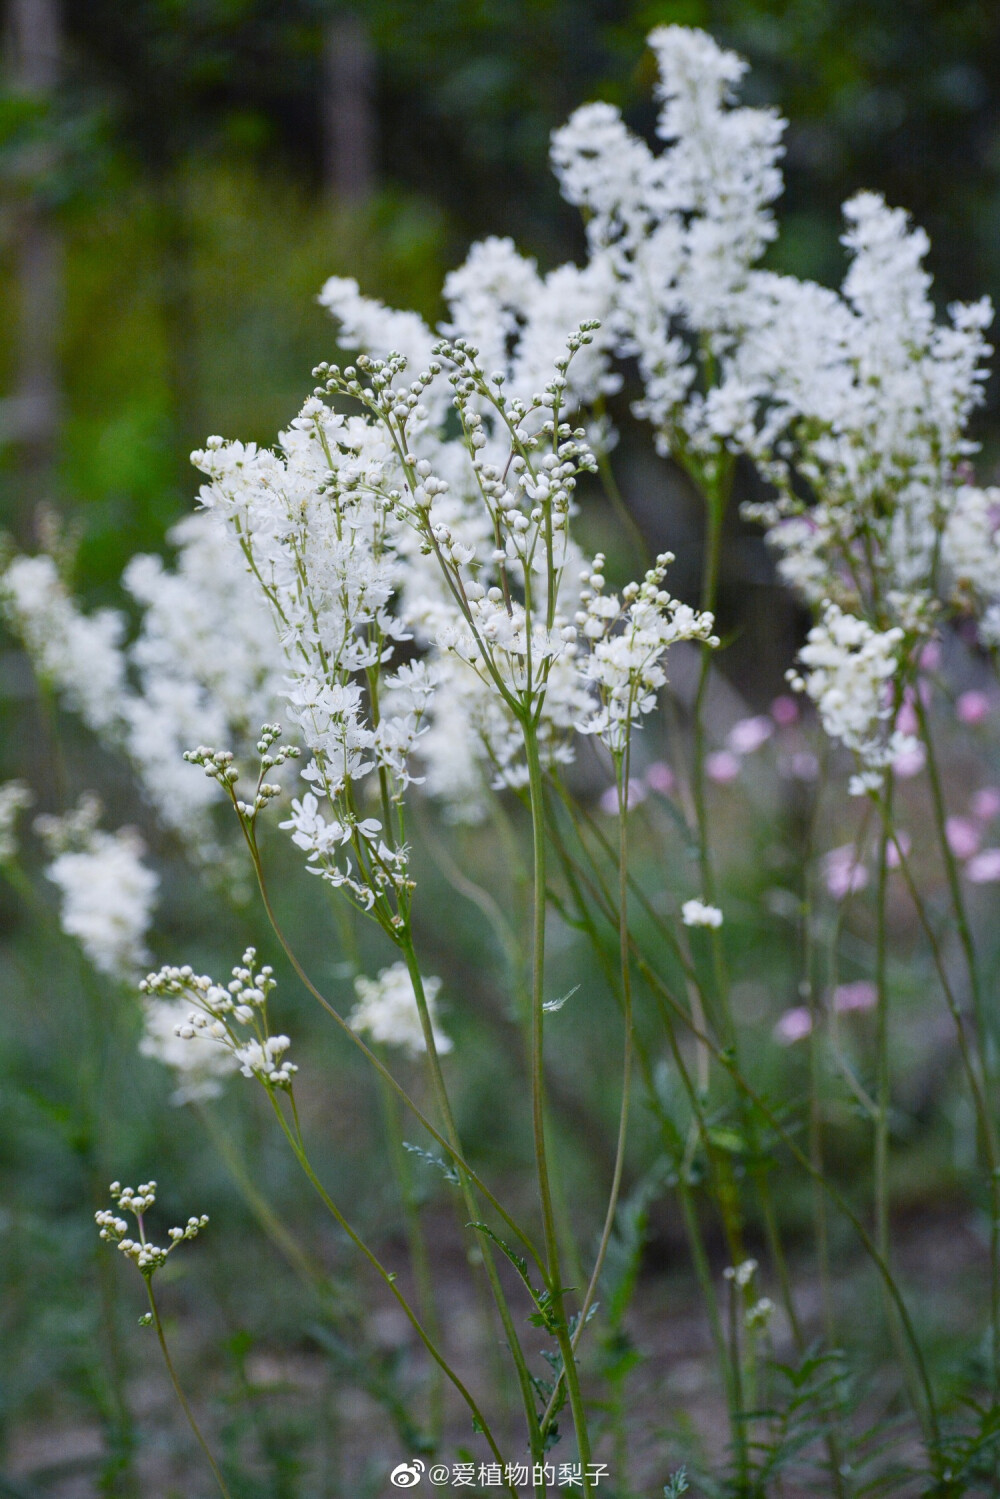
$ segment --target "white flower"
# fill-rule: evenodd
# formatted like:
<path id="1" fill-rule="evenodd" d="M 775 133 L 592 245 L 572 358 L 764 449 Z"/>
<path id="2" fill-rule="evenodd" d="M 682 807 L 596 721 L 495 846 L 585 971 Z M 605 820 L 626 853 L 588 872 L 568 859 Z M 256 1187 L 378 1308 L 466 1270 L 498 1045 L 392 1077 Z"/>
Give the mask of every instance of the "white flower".
<path id="1" fill-rule="evenodd" d="M 412 981 L 405 963 L 398 962 L 380 971 L 376 980 L 359 975 L 354 981 L 358 1001 L 347 1020 L 354 1030 L 367 1033 L 375 1043 L 402 1047 L 413 1057 L 427 1049 Z M 450 1051 L 453 1043 L 439 1028 L 435 1011 L 442 980 L 432 977 L 422 981 L 432 1025 L 436 1051 L 442 1053 Z"/>
<path id="2" fill-rule="evenodd" d="M 711 646 L 717 645 L 712 614 L 698 612 L 672 598 L 661 586 L 671 554 L 662 554 L 640 584 L 629 584 L 621 596 L 603 594 L 603 557 L 598 555 L 586 581 L 576 622 L 591 649 L 581 660 L 581 676 L 595 686 L 599 705 L 577 725 L 582 733 L 599 735 L 614 753 L 624 752 L 633 722 L 656 707 L 656 693 L 667 681 L 662 661 L 669 646 L 680 640 L 700 640 Z"/>
<path id="3" fill-rule="evenodd" d="M 719 908 L 705 903 L 699 899 L 691 899 L 683 903 L 681 911 L 683 924 L 690 927 L 720 928 L 723 922 L 723 913 Z"/>
<path id="4" fill-rule="evenodd" d="M 904 638 L 902 629 L 894 627 L 886 631 L 876 631 L 865 620 L 843 612 L 836 604 L 826 603 L 821 623 L 811 629 L 798 657 L 807 674 L 790 672 L 787 677 L 794 690 L 805 693 L 816 705 L 826 733 L 853 751 L 863 766 L 854 795 L 879 786 L 883 768 L 913 745 L 912 737 L 896 731 L 887 734 L 883 726 L 892 715 L 894 707 L 885 687 L 899 668 L 900 647 Z"/>
<path id="5" fill-rule="evenodd" d="M 123 982 L 133 978 L 148 958 L 145 943 L 159 882 L 158 876 L 141 861 L 146 848 L 134 829 L 123 828 L 111 835 L 96 827 L 101 804 L 93 797 L 82 799 L 78 809 L 65 818 L 40 817 L 35 827 L 57 854 L 45 867 L 46 876 L 60 891 L 59 921 L 64 931 L 79 942 L 86 956 L 98 971 Z"/>
<path id="6" fill-rule="evenodd" d="M 51 556 L 15 556 L 0 578 L 0 607 L 15 631 L 20 635 L 40 675 L 62 693 L 91 729 L 106 731 L 117 720 L 125 681 L 125 659 L 120 646 L 124 631 L 124 617 L 106 608 L 89 616 L 82 613 L 71 599 Z"/>
<path id="7" fill-rule="evenodd" d="M 256 950 L 248 947 L 225 987 L 185 966 L 167 966 L 147 976 L 138 987 L 145 997 L 146 1028 L 139 1050 L 175 1071 L 180 1083 L 172 1099 L 177 1104 L 218 1094 L 223 1078 L 237 1071 L 259 1080 L 267 1087 L 290 1088 L 297 1067 L 284 1058 L 291 1043 L 287 1036 L 270 1034 L 268 1027 L 267 1002 L 276 985 L 270 965 L 258 966 Z"/>

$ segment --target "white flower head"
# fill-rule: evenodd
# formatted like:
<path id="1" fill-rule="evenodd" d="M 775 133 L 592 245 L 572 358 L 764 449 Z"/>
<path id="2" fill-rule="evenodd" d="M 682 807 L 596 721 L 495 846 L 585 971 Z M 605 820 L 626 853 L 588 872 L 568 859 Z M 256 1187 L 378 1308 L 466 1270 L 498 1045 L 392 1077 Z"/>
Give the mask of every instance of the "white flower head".
<path id="1" fill-rule="evenodd" d="M 39 817 L 34 825 L 55 855 L 45 867 L 46 876 L 60 891 L 59 919 L 64 932 L 78 941 L 86 956 L 98 971 L 120 981 L 132 981 L 149 957 L 145 945 L 159 883 L 158 876 L 142 861 L 146 846 L 133 828 L 122 828 L 111 834 L 96 827 L 102 810 L 96 796 L 84 796 L 75 810 L 63 818 Z"/>
<path id="2" fill-rule="evenodd" d="M 691 899 L 683 903 L 681 910 L 683 924 L 689 927 L 701 927 L 717 929 L 723 924 L 723 913 L 719 908 L 706 903 L 699 899 Z"/>
<path id="3" fill-rule="evenodd" d="M 354 1030 L 366 1033 L 377 1043 L 400 1047 L 414 1057 L 427 1049 L 411 976 L 404 962 L 399 961 L 380 971 L 376 980 L 359 975 L 354 981 L 358 1001 L 347 1020 Z M 432 1025 L 436 1051 L 440 1053 L 451 1051 L 452 1041 L 438 1027 L 436 1012 L 436 1000 L 441 987 L 441 979 L 431 976 L 422 982 Z"/>

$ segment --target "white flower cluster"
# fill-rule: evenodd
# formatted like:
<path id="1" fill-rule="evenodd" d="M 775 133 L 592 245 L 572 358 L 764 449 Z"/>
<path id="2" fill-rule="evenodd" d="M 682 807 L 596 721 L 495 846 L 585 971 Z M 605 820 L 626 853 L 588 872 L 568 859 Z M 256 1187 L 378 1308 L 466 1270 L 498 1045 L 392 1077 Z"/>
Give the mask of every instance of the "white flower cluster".
<path id="1" fill-rule="evenodd" d="M 946 518 L 941 545 L 941 558 L 957 606 L 979 616 L 979 634 L 984 643 L 994 647 L 1000 644 L 1000 488 L 982 489 L 965 484 L 957 490 Z"/>
<path id="2" fill-rule="evenodd" d="M 100 1210 L 94 1214 L 101 1240 L 111 1244 L 133 1261 L 142 1274 L 148 1279 L 164 1264 L 169 1256 L 181 1243 L 194 1239 L 209 1223 L 208 1215 L 190 1216 L 185 1225 L 171 1228 L 168 1232 L 169 1245 L 158 1246 L 147 1238 L 143 1216 L 155 1202 L 157 1183 L 151 1180 L 133 1189 L 114 1181 L 108 1190 L 118 1210 Z M 118 1215 L 126 1211 L 136 1219 L 138 1239 L 129 1237 L 127 1220 Z M 148 1313 L 144 1321 L 151 1319 Z"/>
<path id="3" fill-rule="evenodd" d="M 120 647 L 126 626 L 122 614 L 105 608 L 87 616 L 76 607 L 50 555 L 14 557 L 0 576 L 0 606 L 9 624 L 22 639 L 42 679 L 64 695 L 68 703 L 94 732 L 105 732 L 116 723 L 125 687 L 125 660 Z"/>
<path id="4" fill-rule="evenodd" d="M 280 698 L 282 662 L 268 613 L 240 555 L 208 516 L 193 514 L 174 527 L 167 538 L 177 553 L 173 571 L 154 555 L 133 557 L 123 577 L 124 588 L 143 612 L 137 637 L 125 648 L 125 617 L 107 609 L 86 615 L 73 600 L 51 556 L 15 557 L 0 576 L 0 607 L 25 644 L 39 674 L 91 728 L 127 754 L 145 794 L 163 824 L 181 834 L 189 851 L 206 855 L 215 851 L 207 813 L 218 792 L 185 769 L 181 751 L 201 738 L 211 737 L 247 753 L 261 722 L 273 717 Z"/>
<path id="5" fill-rule="evenodd" d="M 11 780 L 0 784 L 0 865 L 14 861 L 18 852 L 18 845 L 16 833 L 16 825 L 18 813 L 32 805 L 34 798 L 30 789 L 26 783 L 20 780 Z"/>
<path id="6" fill-rule="evenodd" d="M 712 614 L 698 612 L 672 598 L 661 586 L 672 555 L 661 553 L 641 584 L 633 582 L 624 587 L 621 597 L 604 593 L 604 557 L 599 553 L 591 569 L 582 574 L 581 608 L 575 619 L 591 649 L 582 659 L 582 674 L 596 686 L 600 705 L 578 726 L 583 733 L 598 734 L 616 756 L 624 753 L 633 722 L 656 707 L 657 693 L 667 680 L 661 661 L 669 646 L 680 640 L 700 640 L 714 647 L 720 642 L 712 633 L 714 622 Z"/>
<path id="7" fill-rule="evenodd" d="M 63 930 L 77 941 L 88 959 L 99 972 L 124 983 L 133 980 L 149 957 L 145 945 L 159 883 L 158 876 L 141 861 L 146 848 L 135 830 L 127 827 L 110 834 L 97 827 L 103 810 L 97 797 L 84 795 L 75 810 L 63 817 L 43 816 L 36 819 L 35 828 L 53 855 L 43 871 L 60 892 L 59 920 Z"/>
<path id="8" fill-rule="evenodd" d="M 844 613 L 835 603 L 826 604 L 821 622 L 812 628 L 798 657 L 807 674 L 787 673 L 792 689 L 804 693 L 815 703 L 826 733 L 853 751 L 862 767 L 861 775 L 852 780 L 853 793 L 874 789 L 881 783 L 882 771 L 891 761 L 915 747 L 915 740 L 897 729 L 887 733 L 885 723 L 893 717 L 895 706 L 887 685 L 899 670 L 904 631 L 898 627 L 879 632 L 857 616 Z"/>
<path id="9" fill-rule="evenodd" d="M 416 778 L 461 817 L 483 816 L 488 788 L 524 786 L 527 724 L 548 766 L 568 760 L 580 725 L 619 750 L 631 725 L 652 707 L 663 677 L 662 650 L 676 639 L 710 639 L 711 621 L 673 602 L 650 578 L 616 601 L 577 579 L 583 561 L 571 537 L 577 483 L 612 439 L 601 404 L 619 385 L 614 359 L 635 359 L 643 389 L 638 411 L 699 482 L 715 491 L 738 453 L 751 457 L 777 494 L 753 513 L 766 524 L 783 576 L 820 613 L 828 603 L 881 636 L 897 625 L 926 635 L 941 603 L 981 615 L 984 640 L 1000 639 L 1000 557 L 992 495 L 968 484 L 966 422 L 981 396 L 990 308 L 985 301 L 935 317 L 923 233 L 871 192 L 845 205 L 850 268 L 839 292 L 760 269 L 760 256 L 774 237 L 783 123 L 775 112 L 738 102 L 745 63 L 700 31 L 665 25 L 649 37 L 659 68 L 658 152 L 632 135 L 609 104 L 587 104 L 553 138 L 553 162 L 565 196 L 586 211 L 587 261 L 543 274 L 506 239 L 485 239 L 445 281 L 446 317 L 439 330 L 362 295 L 355 281 L 332 277 L 320 295 L 355 363 L 316 370 L 319 385 L 273 451 L 213 437 L 193 459 L 206 476 L 201 511 L 175 530 L 176 568 L 137 558 L 124 581 L 145 614 L 137 639 L 125 649 L 119 617 L 77 611 L 48 558 L 16 558 L 4 574 L 4 606 L 42 670 L 95 728 L 124 744 L 163 820 L 208 847 L 206 812 L 218 778 L 194 778 L 177 761 L 186 744 L 227 744 L 237 766 L 282 699 L 309 753 L 306 790 L 285 821 L 313 870 L 393 929 L 411 889 L 401 798 Z M 885 749 L 878 709 L 852 734 L 868 759 Z"/>
<path id="10" fill-rule="evenodd" d="M 690 927 L 700 927 L 714 929 L 720 928 L 723 923 L 723 913 L 719 908 L 704 902 L 700 899 L 694 898 L 683 903 L 681 913 L 683 925 Z"/>
<path id="11" fill-rule="evenodd" d="M 664 451 L 679 433 L 697 444 L 734 427 L 733 392 L 710 401 L 697 388 L 700 340 L 713 359 L 729 353 L 744 316 L 750 268 L 776 233 L 769 206 L 782 190 L 778 162 L 784 124 L 773 111 L 734 106 L 734 96 L 747 64 L 700 31 L 667 25 L 649 35 L 660 69 L 658 135 L 668 146 L 659 156 L 626 129 L 617 110 L 602 102 L 585 106 L 553 138 L 553 163 L 565 197 L 585 210 L 592 263 L 608 263 L 614 280 L 611 317 L 618 353 L 636 357 L 645 392 L 637 410 L 653 424 Z"/>
<path id="12" fill-rule="evenodd" d="M 921 596 L 940 589 L 937 567 L 941 536 L 964 485 L 965 459 L 975 449 L 964 433 L 968 417 L 981 400 L 988 346 L 983 336 L 993 317 L 988 301 L 951 307 L 949 323 L 937 324 L 924 261 L 928 246 L 927 236 L 874 194 L 861 193 L 844 206 L 848 229 L 843 240 L 853 258 L 840 295 L 792 282 L 776 282 L 761 347 L 748 338 L 738 357 L 748 371 L 752 362 L 760 366 L 753 378 L 771 404 L 749 448 L 782 492 L 778 501 L 757 511 L 770 525 L 769 539 L 780 554 L 782 575 L 812 603 L 831 598 L 856 611 L 880 600 L 891 605 L 893 592 Z M 813 502 L 802 500 L 801 480 L 807 482 Z"/>
<path id="13" fill-rule="evenodd" d="M 245 1077 L 255 1077 L 268 1088 L 290 1088 L 297 1067 L 284 1058 L 291 1044 L 288 1036 L 269 1033 L 266 1002 L 276 985 L 270 965 L 257 966 L 257 950 L 248 947 L 225 988 L 205 975 L 196 975 L 189 965 L 179 967 L 166 966 L 145 978 L 138 987 L 145 998 L 145 1031 L 139 1050 L 176 1072 L 180 1084 L 172 1099 L 176 1103 L 201 1100 L 218 1094 L 223 1078 L 240 1070 Z"/>
<path id="14" fill-rule="evenodd" d="M 368 1034 L 375 1043 L 400 1047 L 413 1057 L 427 1050 L 411 977 L 405 963 L 397 962 L 380 971 L 376 980 L 359 975 L 354 981 L 357 1003 L 348 1017 L 348 1023 L 356 1031 Z M 441 986 L 440 978 L 430 977 L 422 981 L 431 1022 L 435 1048 L 439 1054 L 452 1050 L 452 1041 L 439 1027 L 436 1014 L 436 1002 Z"/>

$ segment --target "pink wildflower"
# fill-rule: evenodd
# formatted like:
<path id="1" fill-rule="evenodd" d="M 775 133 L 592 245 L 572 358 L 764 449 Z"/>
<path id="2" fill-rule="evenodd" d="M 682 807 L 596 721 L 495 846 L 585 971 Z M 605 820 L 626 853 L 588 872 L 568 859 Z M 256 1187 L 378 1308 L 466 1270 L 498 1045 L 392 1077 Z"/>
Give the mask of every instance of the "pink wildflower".
<path id="1" fill-rule="evenodd" d="M 728 749 L 709 754 L 705 761 L 705 770 L 708 777 L 718 784 L 728 784 L 737 778 L 740 772 L 740 759 Z"/>
<path id="2" fill-rule="evenodd" d="M 806 1037 L 811 1033 L 813 1026 L 812 1015 L 806 1007 L 798 1006 L 785 1011 L 779 1018 L 774 1027 L 773 1035 L 782 1045 L 790 1045 Z"/>

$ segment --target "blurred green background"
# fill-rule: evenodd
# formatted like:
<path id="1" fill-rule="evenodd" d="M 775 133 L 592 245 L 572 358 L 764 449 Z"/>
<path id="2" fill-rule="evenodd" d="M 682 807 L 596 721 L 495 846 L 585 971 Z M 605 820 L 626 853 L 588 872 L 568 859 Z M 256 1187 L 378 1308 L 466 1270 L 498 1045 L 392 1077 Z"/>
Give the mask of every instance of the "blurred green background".
<path id="1" fill-rule="evenodd" d="M 670 0 L 630 5 L 601 0 L 372 0 L 354 9 L 318 0 L 6 0 L 0 125 L 0 280 L 7 314 L 0 330 L 0 507 L 3 527 L 29 549 L 50 534 L 53 508 L 76 544 L 75 583 L 87 603 L 120 602 L 116 579 L 134 551 L 162 549 L 165 528 L 190 507 L 196 484 L 186 454 L 210 432 L 267 442 L 299 407 L 313 364 L 336 353 L 332 327 L 314 297 L 328 274 L 356 275 L 364 292 L 437 318 L 442 277 L 478 236 L 508 233 L 546 268 L 583 248 L 577 215 L 561 203 L 547 165 L 548 135 L 578 103 L 601 96 L 619 104 L 634 130 L 652 132 L 654 68 L 643 38 L 655 23 L 701 24 L 750 60 L 746 100 L 777 105 L 790 121 L 775 267 L 833 283 L 841 277 L 839 203 L 859 187 L 877 188 L 928 228 L 940 302 L 1000 293 L 1000 10 L 979 0 Z M 379 1419 L 407 1453 L 407 1380 L 391 1327 L 361 1317 L 348 1279 L 338 1305 L 310 1298 L 250 1212 L 192 1110 L 169 1110 L 163 1072 L 134 1057 L 139 1014 L 97 983 L 45 912 L 5 886 L 0 893 L 3 987 L 0 1021 L 0 1343 L 0 1496 L 206 1492 L 152 1353 L 140 1341 L 118 1264 L 96 1251 L 90 1215 L 111 1175 L 159 1174 L 165 1214 L 212 1211 L 215 1249 L 200 1244 L 172 1289 L 179 1345 L 243 1497 L 381 1493 L 386 1465 L 371 1467 L 348 1431 Z M 139 822 L 165 875 L 154 952 L 223 973 L 261 925 L 241 898 L 211 903 L 149 820 L 119 767 L 39 697 L 14 641 L 2 642 L 0 776 L 26 775 L 53 809 L 87 785 L 104 795 L 111 823 Z M 523 1140 L 505 1116 L 517 1056 L 500 955 L 428 862 L 425 907 L 449 903 L 449 931 L 423 934 L 470 1067 L 459 1113 L 476 1152 L 500 1178 L 519 1164 Z M 395 1232 L 396 1196 L 358 1144 L 380 1139 L 379 1100 L 279 968 L 298 1046 L 328 1058 L 335 1087 L 306 1094 L 307 1115 L 327 1142 L 323 1168 L 375 1238 Z M 768 614 L 771 657 L 735 674 L 750 700 L 778 689 L 797 625 L 788 604 L 775 628 L 773 580 L 758 539 L 737 526 L 729 540 L 725 610 L 746 635 Z M 304 1200 L 262 1112 L 240 1096 L 219 1107 L 217 1121 L 281 1216 L 329 1271 L 340 1250 Z M 766 785 L 731 825 L 738 854 L 729 878 L 749 913 L 794 860 L 802 813 Z M 696 577 L 698 524 L 665 465 L 642 459 L 620 404 L 624 435 L 615 460 L 626 499 L 655 544 L 669 542 Z M 351 996 L 319 892 L 274 839 L 283 911 L 316 976 L 341 1003 Z M 794 936 L 748 916 L 745 933 L 748 1022 L 794 999 Z M 583 1217 L 600 1211 L 591 1167 L 614 1124 L 613 1088 L 569 1112 L 565 1143 L 568 1192 Z M 933 1132 L 921 1099 L 900 1190 L 946 1211 L 957 1193 L 951 1137 Z M 478 864 L 484 881 L 513 909 L 525 889 L 501 848 L 452 834 L 451 854 Z M 608 1017 L 573 1037 L 557 1059 L 565 1100 L 609 1043 Z M 636 869 L 656 885 L 671 832 L 655 823 L 641 835 Z M 421 1183 L 453 1259 L 459 1251 L 448 1199 L 434 1181 Z M 677 1237 L 666 1218 L 655 1223 L 653 1268 L 674 1268 Z M 994 395 L 976 421 L 991 463 L 1000 415 Z M 954 1332 L 967 1310 L 947 1303 L 920 1313 Z M 838 1166 L 848 1180 L 863 1137 L 847 1127 Z M 132 1448 L 140 1428 L 151 1480 L 137 1490 Z M 781 1208 L 794 1232 L 805 1210 L 790 1187 Z M 562 957 L 568 986 L 585 957 L 569 943 Z M 356 1409 L 336 1402 L 361 1377 L 369 1386 Z M 649 1120 L 639 1120 L 634 1168 L 640 1181 Z M 858 1291 L 854 1314 L 863 1328 L 870 1289 Z M 375 948 L 362 954 L 370 972 L 389 956 Z M 861 972 L 870 933 L 855 934 Z M 900 983 L 922 995 L 920 971 Z"/>

